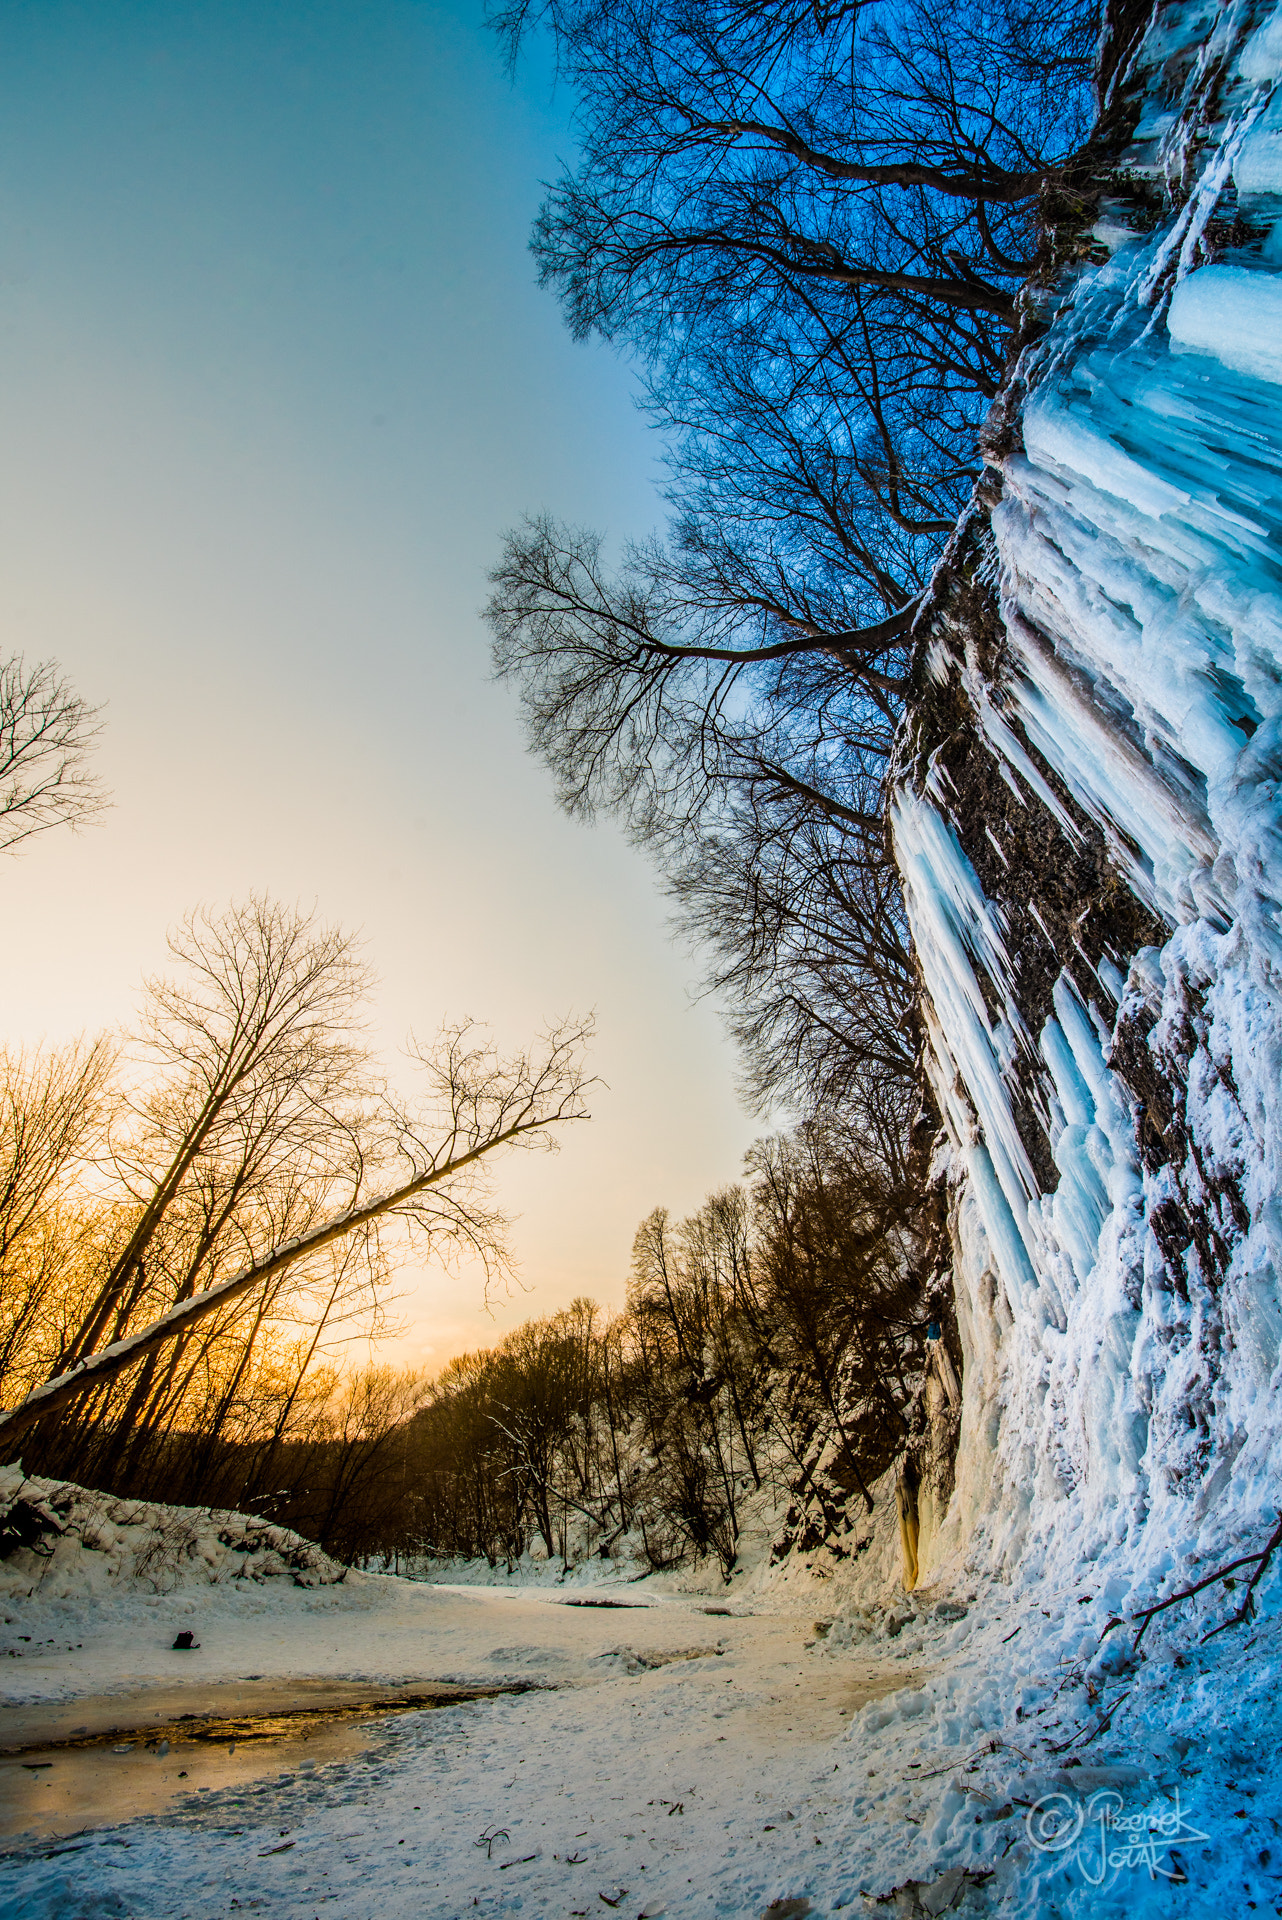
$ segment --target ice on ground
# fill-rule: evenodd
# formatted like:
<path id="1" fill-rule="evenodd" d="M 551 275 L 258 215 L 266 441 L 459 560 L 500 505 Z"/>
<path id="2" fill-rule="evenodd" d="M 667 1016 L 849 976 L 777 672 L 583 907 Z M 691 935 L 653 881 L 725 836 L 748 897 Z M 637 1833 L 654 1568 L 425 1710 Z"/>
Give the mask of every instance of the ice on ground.
<path id="1" fill-rule="evenodd" d="M 287 1920 L 457 1920 L 476 1912 L 560 1920 L 607 1910 L 638 1916 L 895 1915 L 1110 1916 L 1226 1916 L 1281 1904 L 1282 1785 L 1277 1775 L 1282 1636 L 1276 1581 L 1263 1583 L 1261 1620 L 1201 1644 L 1236 1601 L 1220 1587 L 1157 1619 L 1136 1657 L 1131 1634 L 1104 1628 L 1135 1602 L 1112 1577 L 1034 1591 L 984 1577 L 960 1591 L 843 1599 L 823 1613 L 832 1583 L 759 1594 L 712 1621 L 703 1595 L 673 1592 L 660 1577 L 614 1589 L 646 1606 L 630 1613 L 564 1604 L 574 1594 L 548 1587 L 434 1586 L 386 1575 L 319 1589 L 220 1583 L 169 1595 L 118 1595 L 98 1641 L 76 1655 L 48 1646 L 2 1676 L 23 1696 L 65 1697 L 88 1678 L 75 1663 L 91 1653 L 96 1685 L 173 1686 L 166 1609 L 182 1605 L 200 1643 L 193 1681 L 228 1673 L 494 1678 L 496 1660 L 548 1682 L 538 1691 L 388 1719 L 364 1753 L 176 1800 L 162 1813 L 54 1841 L 26 1840 L 0 1860 L 0 1920 L 202 1919 L 259 1911 Z M 1138 1858 L 1094 1880 L 1100 1807 L 1158 1826 L 1155 1874 Z M 1055 1818 L 1084 1816 L 1075 1839 Z"/>

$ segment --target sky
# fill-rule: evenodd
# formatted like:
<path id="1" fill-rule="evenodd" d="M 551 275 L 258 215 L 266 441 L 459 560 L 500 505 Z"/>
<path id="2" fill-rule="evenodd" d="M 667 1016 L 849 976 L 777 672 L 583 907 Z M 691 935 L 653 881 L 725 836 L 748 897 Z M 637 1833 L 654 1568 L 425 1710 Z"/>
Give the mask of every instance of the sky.
<path id="1" fill-rule="evenodd" d="M 142 975 L 163 964 L 166 931 L 187 909 L 265 891 L 361 932 L 378 978 L 370 1027 L 398 1079 L 404 1039 L 464 1014 L 491 1022 L 504 1045 L 522 1045 L 548 1017 L 596 1010 L 594 1119 L 568 1133 L 560 1154 L 511 1157 L 500 1170 L 523 1288 L 486 1309 L 480 1273 L 408 1266 L 401 1277 L 404 1332 L 381 1356 L 428 1369 L 584 1292 L 619 1305 L 635 1226 L 657 1204 L 683 1214 L 739 1174 L 743 1152 L 762 1127 L 737 1102 L 734 1058 L 647 862 L 607 823 L 584 829 L 558 814 L 546 772 L 525 753 L 511 692 L 492 682 L 480 608 L 504 528 L 536 509 L 632 538 L 661 524 L 659 449 L 635 410 L 629 369 L 605 348 L 572 343 L 525 247 L 541 184 L 572 149 L 569 101 L 536 57 L 510 82 L 475 0 L 203 0 L 9 0 L 0 12 L 0 649 L 56 661 L 105 719 L 95 761 L 115 804 L 97 826 L 42 836 L 0 866 L 0 1038 L 28 1046 L 129 1023 Z"/>

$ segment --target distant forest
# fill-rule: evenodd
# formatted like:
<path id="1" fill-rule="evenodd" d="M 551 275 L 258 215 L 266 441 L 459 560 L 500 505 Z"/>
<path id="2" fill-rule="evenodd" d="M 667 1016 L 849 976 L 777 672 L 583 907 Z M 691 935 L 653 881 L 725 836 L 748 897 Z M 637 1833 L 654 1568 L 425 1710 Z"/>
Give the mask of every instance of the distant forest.
<path id="1" fill-rule="evenodd" d="M 478 1556 L 510 1565 L 531 1546 L 567 1566 L 587 1555 L 625 1556 L 655 1570 L 713 1557 L 727 1579 L 736 1563 L 743 1508 L 763 1488 L 791 1507 L 775 1547 L 839 1545 L 848 1517 L 870 1505 L 869 1484 L 902 1449 L 912 1421 L 924 1339 L 920 1280 L 891 1197 L 852 1141 L 811 1129 L 761 1143 L 751 1156 L 751 1182 L 714 1194 L 695 1215 L 675 1224 L 659 1209 L 637 1230 L 626 1307 L 610 1317 L 584 1299 L 553 1317 L 528 1322 L 494 1348 L 456 1360 L 433 1384 L 402 1440 L 407 1512 L 419 1552 Z"/>

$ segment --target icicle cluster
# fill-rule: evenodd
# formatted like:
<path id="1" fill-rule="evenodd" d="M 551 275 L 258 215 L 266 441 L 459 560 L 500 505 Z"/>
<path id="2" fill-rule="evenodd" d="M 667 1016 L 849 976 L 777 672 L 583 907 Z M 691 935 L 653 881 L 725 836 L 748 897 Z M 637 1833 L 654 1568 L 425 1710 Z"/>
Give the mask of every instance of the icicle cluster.
<path id="1" fill-rule="evenodd" d="M 978 805 L 960 782 L 956 752 L 924 742 L 894 797 L 893 829 L 926 996 L 929 1079 L 943 1120 L 965 1382 L 957 1489 L 941 1528 L 920 1546 L 927 1568 L 969 1556 L 992 1567 L 1124 1550 L 1133 1565 L 1208 1545 L 1217 1528 L 1256 1526 L 1275 1509 L 1282 1456 L 1276 1384 L 1282 1326 L 1282 210 L 1282 13 L 1178 4 L 1159 10 L 1128 72 L 1116 79 L 1144 103 L 1092 236 L 1094 255 L 1058 282 L 1046 332 L 1020 361 L 1018 429 L 994 455 L 986 526 L 979 505 L 944 566 L 979 553 L 977 586 L 997 601 L 1000 644 L 979 645 L 963 621 L 936 619 L 926 638 L 925 686 L 951 687 L 967 716 L 968 756 L 991 767 L 1003 806 Z M 1102 875 L 1089 938 L 1086 908 L 1052 923 L 1046 900 L 1095 843 Z M 1037 991 L 1012 929 L 1038 927 L 1054 963 Z M 1008 819 L 1038 817 L 1041 871 L 1013 857 Z M 1110 923 L 1100 906 L 1110 886 L 1127 908 Z"/>

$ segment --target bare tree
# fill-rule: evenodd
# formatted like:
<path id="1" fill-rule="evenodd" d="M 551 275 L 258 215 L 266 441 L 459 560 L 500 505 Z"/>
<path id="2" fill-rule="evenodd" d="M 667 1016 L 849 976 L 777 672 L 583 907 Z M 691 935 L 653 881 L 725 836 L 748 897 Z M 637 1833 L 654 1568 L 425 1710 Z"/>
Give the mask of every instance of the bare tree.
<path id="1" fill-rule="evenodd" d="M 383 1509 L 378 1518 L 395 1530 L 399 1516 L 387 1510 L 406 1492 L 403 1473 L 400 1485 L 388 1485 L 391 1468 L 404 1451 L 401 1443 L 422 1391 L 421 1382 L 411 1373 L 372 1364 L 345 1379 L 327 1402 L 311 1448 L 323 1473 L 324 1496 L 311 1517 L 310 1534 L 328 1551 L 351 1558 L 354 1544 L 369 1536 L 368 1514 L 360 1509 L 372 1502 Z"/>
<path id="2" fill-rule="evenodd" d="M 898 880 L 885 833 L 850 827 L 803 796 L 735 794 L 706 832 L 688 838 L 679 858 L 670 862 L 669 883 L 684 928 L 702 952 L 708 988 L 720 993 L 743 1064 L 743 1089 L 751 1105 L 766 1114 L 783 1099 L 800 1112 L 840 1112 L 895 1158 L 917 1100 L 915 985 Z"/>
<path id="3" fill-rule="evenodd" d="M 736 1561 L 743 1493 L 763 1483 L 761 1458 L 767 1413 L 768 1377 L 762 1359 L 767 1342 L 756 1293 L 744 1195 L 736 1188 L 712 1196 L 698 1213 L 673 1228 L 664 1209 L 658 1209 L 637 1229 L 627 1301 L 636 1380 L 649 1460 L 635 1499 L 651 1506 L 653 1534 L 673 1536 L 697 1555 L 714 1550 L 728 1579 Z"/>
<path id="4" fill-rule="evenodd" d="M 877 0 L 829 9 L 783 0 L 764 6 L 632 0 L 519 0 L 494 20 L 513 54 L 534 19 L 550 29 L 562 69 L 577 95 L 580 162 L 551 187 L 532 238 L 544 282 L 557 290 L 575 334 L 599 333 L 638 350 L 656 418 L 687 438 L 676 459 L 681 494 L 697 519 L 703 487 L 686 485 L 694 467 L 730 480 L 730 492 L 768 497 L 769 536 L 799 555 L 786 520 L 813 522 L 844 491 L 853 546 L 872 556 L 894 527 L 911 536 L 946 533 L 975 460 L 974 429 L 1000 378 L 1018 288 L 1038 253 L 1037 198 L 1071 174 L 1090 126 L 1096 11 L 1079 0 L 1034 7 L 1021 0 L 963 0 L 945 13 L 925 0 Z M 844 471 L 856 491 L 824 483 Z"/>
<path id="5" fill-rule="evenodd" d="M 115 1052 L 105 1040 L 29 1057 L 0 1051 L 0 1393 L 15 1376 L 30 1382 L 33 1368 L 49 1364 L 57 1350 L 59 1319 L 75 1290 L 67 1285 L 82 1264 L 98 1221 L 79 1204 L 73 1185 L 101 1142 Z"/>
<path id="6" fill-rule="evenodd" d="M 1019 216 L 1038 187 L 1062 168 L 1086 129 L 1080 95 L 1089 83 L 1094 44 L 1089 12 L 966 0 L 946 16 L 925 4 L 817 9 L 796 3 L 643 6 L 634 0 L 590 6 L 555 0 L 539 9 L 580 98 L 581 165 L 553 189 L 536 234 L 546 273 L 563 287 L 579 330 L 625 326 L 640 301 L 686 304 L 694 297 L 679 276 L 692 257 L 705 283 L 733 273 L 739 290 L 753 277 L 890 293 L 908 322 L 916 309 L 1008 313 L 1011 295 L 999 281 L 1026 264 L 1027 226 Z M 511 41 L 535 9 L 520 7 L 500 17 Z"/>
<path id="7" fill-rule="evenodd" d="M 749 647 L 679 596 L 653 551 L 633 551 L 613 579 L 603 567 L 596 537 L 538 520 L 511 537 L 489 608 L 498 670 L 519 686 L 531 742 L 552 768 L 563 806 L 582 817 L 602 808 L 618 814 L 664 865 L 685 928 L 710 959 L 710 984 L 723 990 L 745 1058 L 747 1091 L 763 1109 L 783 1095 L 807 1110 L 833 1098 L 876 1107 L 892 1064 L 906 1087 L 913 1073 L 912 976 L 899 888 L 881 815 L 882 781 L 901 704 L 908 620 L 896 616 L 862 635 L 821 630 L 811 608 L 811 633 Z"/>
<path id="8" fill-rule="evenodd" d="M 632 350 L 670 471 L 668 537 L 631 547 L 608 569 L 598 537 L 542 517 L 509 534 L 489 605 L 498 671 L 518 685 L 529 733 L 572 813 L 610 809 L 660 858 L 689 928 L 712 954 L 711 979 L 727 993 L 754 1098 L 788 1097 L 811 1111 L 835 1097 L 871 1111 L 888 1088 L 887 1057 L 910 1075 L 912 988 L 902 907 L 882 821 L 883 781 L 908 688 L 911 628 L 942 547 L 980 472 L 979 427 L 1003 376 L 1022 284 L 1043 248 L 1042 204 L 1076 177 L 1091 126 L 1096 10 L 1084 0 L 1033 7 L 1027 0 L 869 0 L 850 6 L 732 0 L 516 0 L 493 18 L 513 57 L 536 22 L 547 28 L 578 104 L 579 161 L 552 186 L 535 227 L 532 249 L 576 336 L 601 335 Z M 902 1086 L 877 1124 L 910 1104 Z"/>
<path id="9" fill-rule="evenodd" d="M 586 1023 L 561 1023 L 534 1052 L 505 1059 L 471 1022 L 444 1028 L 433 1047 L 415 1050 L 425 1090 L 414 1109 L 393 1102 L 374 1080 L 354 1022 L 365 974 L 350 939 L 309 916 L 257 898 L 244 907 L 190 917 L 170 944 L 184 974 L 150 982 L 139 1065 L 148 1073 L 115 1115 L 99 1168 L 122 1224 L 113 1254 L 88 1288 L 50 1379 L 0 1422 L 0 1432 L 77 1406 L 77 1427 L 110 1436 L 101 1464 L 108 1476 L 171 1424 L 188 1396 L 198 1388 L 216 1424 L 234 1399 L 261 1331 L 285 1313 L 290 1292 L 311 1287 L 336 1298 L 331 1267 L 315 1258 L 340 1242 L 362 1249 L 355 1280 L 344 1261 L 341 1286 L 376 1313 L 382 1265 L 378 1227 L 392 1215 L 407 1221 L 438 1255 L 473 1254 L 495 1275 L 505 1268 L 505 1220 L 489 1191 L 486 1162 L 504 1145 L 552 1145 L 551 1129 L 584 1114 Z M 128 1392 L 121 1402 L 114 1383 L 128 1373 Z"/>
<path id="10" fill-rule="evenodd" d="M 179 973 L 147 982 L 142 1032 L 134 1053 L 142 1084 L 116 1116 L 108 1149 L 107 1172 L 126 1194 L 132 1225 L 59 1362 L 64 1369 L 123 1334 L 138 1316 L 189 1298 L 230 1262 L 239 1267 L 261 1245 L 287 1239 L 311 1225 L 316 1209 L 359 1187 L 364 1159 L 363 1134 L 374 1089 L 367 1060 L 351 1030 L 367 978 L 351 938 L 306 914 L 258 897 L 220 913 L 192 913 L 168 943 Z"/>
<path id="11" fill-rule="evenodd" d="M 902 1450 L 907 1432 L 905 1414 L 922 1367 L 924 1290 L 918 1269 L 922 1203 L 906 1168 L 888 1166 L 881 1150 L 858 1133 L 810 1123 L 792 1135 L 760 1142 L 749 1157 L 763 1290 L 770 1298 L 778 1358 L 786 1375 L 809 1393 L 838 1449 L 842 1476 L 872 1510 L 869 1485 Z"/>
<path id="12" fill-rule="evenodd" d="M 97 733 L 98 711 L 74 692 L 51 661 L 29 665 L 19 656 L 0 662 L 0 850 L 10 850 L 36 834 L 63 823 L 75 827 L 96 815 L 106 803 L 100 782 L 85 767 L 86 756 Z"/>

